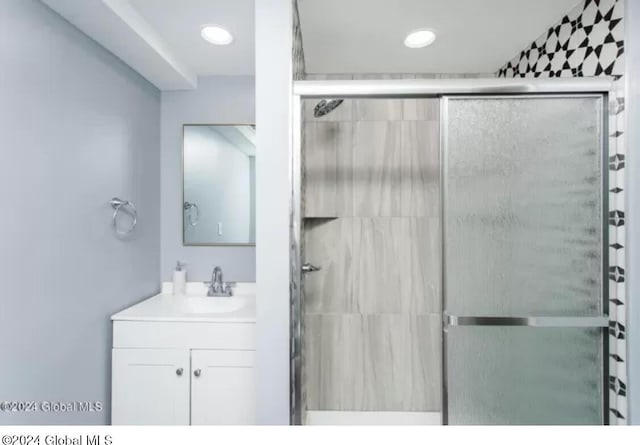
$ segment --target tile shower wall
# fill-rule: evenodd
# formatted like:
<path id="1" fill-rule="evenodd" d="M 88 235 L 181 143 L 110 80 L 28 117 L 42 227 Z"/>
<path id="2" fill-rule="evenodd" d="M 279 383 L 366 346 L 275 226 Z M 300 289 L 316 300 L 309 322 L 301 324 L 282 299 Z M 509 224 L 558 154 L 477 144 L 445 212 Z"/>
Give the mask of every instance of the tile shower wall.
<path id="1" fill-rule="evenodd" d="M 305 276 L 305 361 L 307 410 L 399 411 L 441 411 L 441 341 L 439 179 L 439 103 L 437 99 L 404 100 L 400 99 L 347 100 L 330 114 L 318 119 L 312 117 L 316 101 L 303 101 L 303 166 L 305 205 L 304 249 L 305 260 L 321 266 L 323 270 Z"/>
<path id="2" fill-rule="evenodd" d="M 305 62 L 299 14 L 297 0 L 292 0 L 293 12 L 293 52 L 292 56 L 293 66 L 293 76 L 294 80 L 299 80 L 304 79 L 305 73 Z"/>
<path id="3" fill-rule="evenodd" d="M 306 416 L 306 390 L 304 372 L 305 349 L 301 344 L 305 334 L 305 324 L 302 315 L 304 311 L 304 290 L 300 289 L 301 298 L 290 298 L 289 306 L 290 320 L 290 344 L 289 371 L 290 398 L 289 402 L 290 414 L 290 424 L 300 424 Z M 297 0 L 291 0 L 292 12 L 292 79 L 301 81 L 305 76 L 305 62 L 298 6 Z M 300 265 L 296 261 L 298 257 L 291 251 L 290 271 L 292 277 L 299 273 Z M 304 146 L 306 136 L 305 131 L 300 131 L 301 145 Z M 300 251 L 304 252 L 304 238 L 300 242 Z M 300 195 L 303 201 L 305 197 L 304 185 Z M 293 243 L 289 246 L 293 249 Z M 304 163 L 304 158 L 300 161 Z"/>
<path id="4" fill-rule="evenodd" d="M 624 0 L 585 0 L 578 5 L 557 23 L 498 71 L 498 77 L 579 77 L 610 76 L 614 81 L 614 88 L 610 95 L 609 122 L 609 297 L 610 328 L 609 357 L 610 420 L 612 424 L 626 424 L 628 418 L 627 387 L 626 332 L 625 251 L 625 215 L 624 196 L 626 148 L 625 140 L 624 39 Z"/>

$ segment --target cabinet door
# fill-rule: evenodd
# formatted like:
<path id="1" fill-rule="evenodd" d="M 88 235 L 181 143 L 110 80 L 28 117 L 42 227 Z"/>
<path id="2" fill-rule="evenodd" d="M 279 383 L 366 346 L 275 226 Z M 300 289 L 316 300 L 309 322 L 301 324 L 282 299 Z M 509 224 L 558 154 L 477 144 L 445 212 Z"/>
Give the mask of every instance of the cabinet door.
<path id="1" fill-rule="evenodd" d="M 250 425 L 256 423 L 256 397 L 255 382 L 254 351 L 222 351 L 192 350 L 191 357 L 192 370 L 191 399 L 191 425 Z"/>
<path id="2" fill-rule="evenodd" d="M 189 388 L 190 384 L 189 367 L 189 350 L 137 349 L 112 349 L 112 425 L 189 425 Z"/>

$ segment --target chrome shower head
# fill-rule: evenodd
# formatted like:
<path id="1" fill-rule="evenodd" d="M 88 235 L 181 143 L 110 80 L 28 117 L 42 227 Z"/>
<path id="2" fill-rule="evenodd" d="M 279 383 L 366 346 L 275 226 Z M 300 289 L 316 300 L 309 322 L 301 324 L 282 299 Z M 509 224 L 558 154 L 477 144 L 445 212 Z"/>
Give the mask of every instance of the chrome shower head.
<path id="1" fill-rule="evenodd" d="M 318 118 L 323 116 L 329 113 L 339 106 L 343 101 L 343 99 L 323 99 L 314 107 L 314 117 Z"/>

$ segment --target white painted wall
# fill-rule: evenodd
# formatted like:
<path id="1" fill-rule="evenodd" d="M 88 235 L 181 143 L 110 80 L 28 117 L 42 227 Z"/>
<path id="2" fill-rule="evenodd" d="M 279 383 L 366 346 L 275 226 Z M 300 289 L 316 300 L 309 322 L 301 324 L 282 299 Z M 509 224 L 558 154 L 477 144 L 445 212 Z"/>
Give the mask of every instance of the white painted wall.
<path id="1" fill-rule="evenodd" d="M 208 76 L 199 78 L 197 89 L 186 91 L 166 91 L 162 93 L 161 115 L 161 275 L 163 280 L 171 280 L 175 262 L 179 260 L 187 262 L 188 280 L 199 281 L 209 280 L 214 266 L 221 265 L 225 274 L 225 279 L 232 281 L 251 282 L 255 281 L 255 247 L 203 246 L 196 247 L 182 246 L 182 124 L 251 124 L 255 122 L 255 92 L 253 76 Z"/>
<path id="2" fill-rule="evenodd" d="M 256 48 L 257 200 L 257 248 L 256 252 L 257 272 L 257 338 L 257 385 L 258 391 L 257 412 L 259 424 L 289 424 L 289 287 L 289 217 L 290 171 L 289 154 L 292 143 L 291 108 L 292 82 L 292 0 L 262 0 L 255 3 Z"/>
<path id="3" fill-rule="evenodd" d="M 101 402 L 102 411 L 30 412 L 0 412 L 0 425 L 108 424 L 110 417 L 111 315 L 159 291 L 160 196 L 159 192 L 160 92 L 142 77 L 37 0 L 1 0 L 0 5 L 0 136 L 0 198 L 3 205 L 0 221 L 0 278 L 3 290 L 0 299 L 0 396 L 2 401 L 66 401 Z M 138 225 L 132 235 L 122 240 L 113 233 L 110 199 L 115 196 L 135 202 L 138 212 Z"/>
<path id="4" fill-rule="evenodd" d="M 198 204 L 200 219 L 196 225 L 189 225 L 188 213 L 185 211 L 185 239 L 190 243 L 246 243 L 250 242 L 251 216 L 251 158 L 209 126 L 191 126 L 184 129 L 184 174 L 185 201 Z M 192 217 L 197 216 L 194 210 Z"/>
<path id="5" fill-rule="evenodd" d="M 626 63 L 626 71 L 625 75 L 627 96 L 626 101 L 626 124 L 627 158 L 626 168 L 627 182 L 625 189 L 627 200 L 626 204 L 627 240 L 626 244 L 627 260 L 627 301 L 628 306 L 627 321 L 628 341 L 627 345 L 628 369 L 628 389 L 630 424 L 640 424 L 640 240 L 640 127 L 638 123 L 640 119 L 640 2 L 633 0 L 626 0 L 625 22 L 626 34 L 625 41 Z"/>

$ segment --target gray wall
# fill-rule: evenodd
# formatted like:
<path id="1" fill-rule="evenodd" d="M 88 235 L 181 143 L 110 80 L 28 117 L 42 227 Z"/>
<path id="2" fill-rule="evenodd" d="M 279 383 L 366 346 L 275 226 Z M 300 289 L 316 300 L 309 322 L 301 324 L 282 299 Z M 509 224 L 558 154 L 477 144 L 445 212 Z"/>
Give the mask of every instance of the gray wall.
<path id="1" fill-rule="evenodd" d="M 3 401 L 101 401 L 104 411 L 96 413 L 50 413 L 0 414 L 1 424 L 100 424 L 109 422 L 111 325 L 108 316 L 156 292 L 159 287 L 159 205 L 159 176 L 160 92 L 109 53 L 36 0 L 3 0 L 0 4 L 0 98 L 0 135 L 0 198 L 3 206 L 0 221 L 0 275 L 2 286 L 0 318 L 0 393 Z M 139 225 L 134 237 L 125 241 L 116 238 L 110 225 L 112 211 L 107 201 L 115 195 L 135 201 L 139 211 Z"/>
<path id="2" fill-rule="evenodd" d="M 627 261 L 628 281 L 627 293 L 628 305 L 627 321 L 628 325 L 628 342 L 627 346 L 628 366 L 628 375 L 629 419 L 631 424 L 640 424 L 640 271 L 639 267 L 640 261 L 640 129 L 637 124 L 640 120 L 640 4 L 635 1 L 627 1 L 625 15 L 626 26 L 625 49 L 627 53 L 625 78 L 627 95 L 626 102 L 627 119 L 626 134 L 628 159 L 626 168 L 628 176 L 626 189 L 627 197 Z"/>
<path id="3" fill-rule="evenodd" d="M 220 264 L 225 274 L 225 279 L 232 281 L 255 281 L 255 247 L 220 247 L 182 246 L 182 166 L 181 162 L 182 144 L 182 124 L 208 124 L 255 123 L 255 89 L 253 76 L 211 76 L 200 78 L 197 90 L 162 92 L 161 166 L 162 232 L 161 275 L 163 280 L 170 281 L 177 260 L 189 263 L 186 268 L 189 281 L 200 281 L 209 280 L 214 266 Z M 263 151 L 258 147 L 258 158 Z"/>

